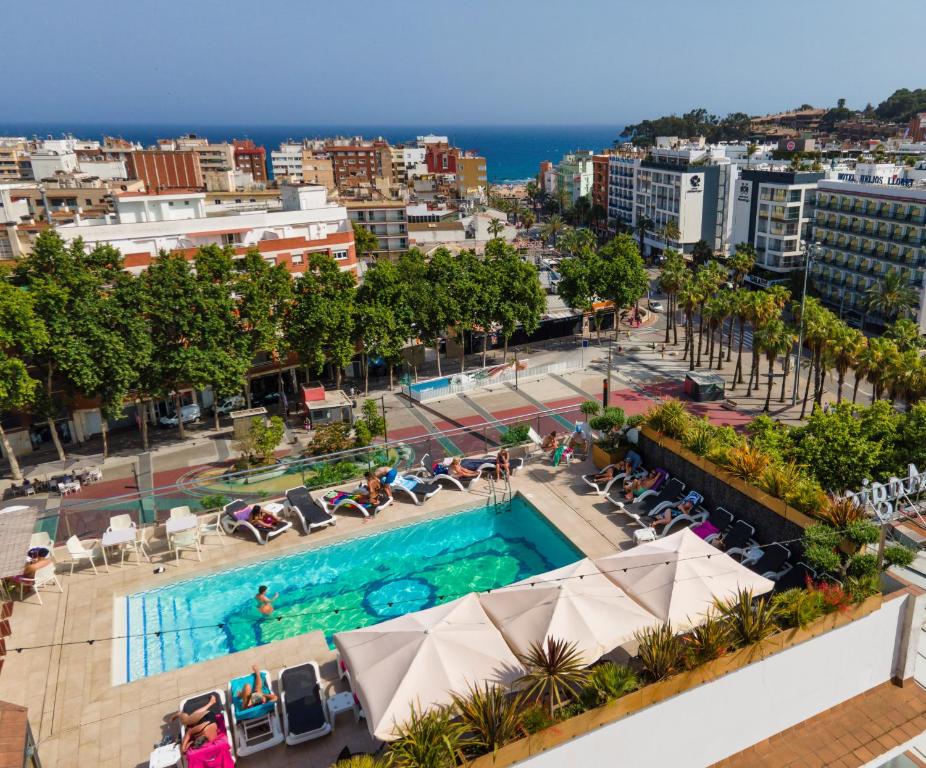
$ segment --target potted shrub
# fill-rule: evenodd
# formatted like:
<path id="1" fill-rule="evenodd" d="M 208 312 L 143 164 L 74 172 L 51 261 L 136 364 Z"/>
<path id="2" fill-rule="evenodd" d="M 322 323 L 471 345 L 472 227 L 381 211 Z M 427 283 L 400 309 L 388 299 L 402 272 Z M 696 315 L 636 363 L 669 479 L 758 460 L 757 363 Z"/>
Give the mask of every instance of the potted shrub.
<path id="1" fill-rule="evenodd" d="M 625 424 L 626 418 L 623 409 L 609 406 L 589 418 L 589 426 L 601 435 L 594 442 L 592 448 L 592 457 L 595 464 L 599 469 L 605 466 L 622 460 L 628 449 L 622 429 Z"/>
<path id="2" fill-rule="evenodd" d="M 501 444 L 509 449 L 510 454 L 512 458 L 524 458 L 528 452 L 524 446 L 530 443 L 529 432 L 531 427 L 529 423 L 519 423 L 508 426 L 501 438 Z"/>

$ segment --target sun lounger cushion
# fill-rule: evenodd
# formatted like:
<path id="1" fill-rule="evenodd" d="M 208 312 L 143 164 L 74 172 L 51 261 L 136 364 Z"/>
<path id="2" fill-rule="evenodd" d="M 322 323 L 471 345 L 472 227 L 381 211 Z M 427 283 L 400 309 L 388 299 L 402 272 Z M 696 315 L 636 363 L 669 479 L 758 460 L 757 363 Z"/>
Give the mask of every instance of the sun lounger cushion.
<path id="1" fill-rule="evenodd" d="M 441 489 L 440 485 L 433 483 L 424 483 L 418 478 L 412 475 L 404 475 L 396 478 L 392 486 L 401 487 L 415 494 L 427 495 Z"/>
<path id="2" fill-rule="evenodd" d="M 247 684 L 252 683 L 254 678 L 253 673 L 245 676 L 234 679 L 231 683 L 232 699 L 232 705 L 235 709 L 235 716 L 240 720 L 252 719 L 271 713 L 275 708 L 275 702 L 269 701 L 259 705 L 242 709 L 239 694 L 242 688 Z M 270 682 L 266 673 L 262 673 L 263 688 L 266 692 L 271 690 Z"/>
<path id="3" fill-rule="evenodd" d="M 319 695 L 319 684 L 313 665 L 306 664 L 284 670 L 281 674 L 280 679 L 286 698 L 286 713 L 290 733 L 299 735 L 317 730 L 326 724 L 324 705 Z"/>
<path id="4" fill-rule="evenodd" d="M 231 754 L 231 749 L 226 735 L 222 733 L 212 742 L 197 748 L 190 748 L 185 755 L 187 768 L 234 768 L 234 761 Z"/>
<path id="5" fill-rule="evenodd" d="M 248 506 L 234 513 L 234 518 L 239 521 L 246 521 L 250 519 L 252 515 L 253 509 L 251 506 Z"/>

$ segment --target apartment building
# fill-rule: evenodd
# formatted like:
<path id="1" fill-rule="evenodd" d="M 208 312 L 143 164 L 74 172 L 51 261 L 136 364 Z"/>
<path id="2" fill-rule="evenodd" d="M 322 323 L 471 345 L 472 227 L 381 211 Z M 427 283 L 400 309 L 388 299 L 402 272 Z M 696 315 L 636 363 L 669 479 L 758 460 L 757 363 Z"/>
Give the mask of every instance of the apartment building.
<path id="1" fill-rule="evenodd" d="M 40 181 L 54 178 L 58 174 L 69 174 L 80 170 L 76 152 L 63 149 L 42 148 L 31 150 L 29 154 L 29 161 L 32 170 L 31 177 Z"/>
<path id="2" fill-rule="evenodd" d="M 591 196 L 591 201 L 592 205 L 597 205 L 607 212 L 608 202 L 609 176 L 609 164 L 610 154 L 597 154 L 592 157 L 593 172 Z"/>
<path id="3" fill-rule="evenodd" d="M 27 140 L 23 137 L 0 137 L 0 182 L 20 180 L 24 166 L 29 166 L 31 176 L 31 166 L 29 161 Z"/>
<path id="4" fill-rule="evenodd" d="M 271 152 L 271 166 L 274 179 L 286 181 L 303 181 L 303 151 L 304 147 L 302 142 L 283 142 L 278 149 Z"/>
<path id="5" fill-rule="evenodd" d="M 325 154 L 308 149 L 303 149 L 302 158 L 302 183 L 313 184 L 324 186 L 329 192 L 334 192 L 336 188 L 332 158 Z"/>
<path id="6" fill-rule="evenodd" d="M 254 141 L 249 140 L 233 140 L 233 151 L 235 168 L 250 175 L 254 183 L 259 185 L 266 184 L 268 180 L 266 158 L 266 151 L 264 147 L 255 145 Z"/>
<path id="7" fill-rule="evenodd" d="M 81 237 L 89 249 L 102 242 L 116 247 L 123 253 L 126 268 L 136 273 L 143 271 L 162 250 L 183 253 L 192 259 L 198 247 L 208 245 L 232 246 L 238 256 L 255 247 L 270 263 L 283 264 L 293 273 L 302 273 L 312 253 L 325 253 L 335 259 L 343 270 L 356 270 L 357 263 L 352 230 L 346 208 L 328 200 L 324 187 L 309 185 L 283 185 L 280 190 L 281 211 L 258 210 L 214 216 L 208 216 L 205 193 L 188 191 L 156 194 L 125 193 L 116 196 L 114 220 L 85 220 L 57 227 L 65 241 Z"/>
<path id="8" fill-rule="evenodd" d="M 606 210 L 609 228 L 614 229 L 619 223 L 625 226 L 634 226 L 634 189 L 636 177 L 642 158 L 642 153 L 636 154 L 620 153 L 608 156 L 608 182 Z"/>
<path id="9" fill-rule="evenodd" d="M 211 144 L 208 139 L 191 134 L 179 138 L 173 141 L 173 150 L 192 151 L 198 156 L 201 170 L 203 174 L 212 173 L 227 173 L 235 170 L 234 151 L 232 145 L 226 142 Z"/>
<path id="10" fill-rule="evenodd" d="M 899 166 L 860 165 L 851 173 L 842 173 L 835 179 L 821 180 L 818 184 L 813 223 L 813 240 L 820 245 L 810 269 L 809 279 L 825 303 L 851 322 L 860 323 L 864 317 L 869 323 L 885 324 L 890 320 L 867 310 L 866 292 L 891 272 L 897 273 L 917 292 L 919 299 L 913 313 L 922 333 L 926 331 L 926 197 L 926 170 L 914 174 Z"/>
<path id="11" fill-rule="evenodd" d="M 488 193 L 487 166 L 486 158 L 467 153 L 456 158 L 456 188 L 457 196 L 461 199 L 472 198 L 486 200 Z"/>
<path id="12" fill-rule="evenodd" d="M 449 145 L 447 141 L 433 141 L 426 144 L 425 149 L 425 160 L 428 173 L 435 174 L 455 174 L 457 171 L 457 160 L 460 153 L 458 149 Z"/>
<path id="13" fill-rule="evenodd" d="M 556 192 L 556 169 L 554 164 L 550 161 L 542 161 L 540 164 L 537 179 L 538 186 L 547 196 L 555 196 Z"/>
<path id="14" fill-rule="evenodd" d="M 589 151 L 580 151 L 564 155 L 560 162 L 556 167 L 556 194 L 563 203 L 567 206 L 573 205 L 579 197 L 587 196 L 591 193 L 593 178 L 593 153 Z"/>
<path id="15" fill-rule="evenodd" d="M 815 193 L 818 183 L 824 176 L 824 172 L 803 172 L 755 169 L 742 169 L 734 185 L 733 218 L 731 244 L 748 243 L 756 248 L 756 266 L 777 273 L 782 273 L 801 268 L 803 264 L 803 248 L 801 242 L 810 238 L 813 218 Z"/>
<path id="16" fill-rule="evenodd" d="M 198 155 L 192 151 L 133 150 L 127 156 L 126 167 L 129 177 L 142 180 L 149 192 L 165 192 L 184 189 L 201 189 L 205 186 Z"/>
<path id="17" fill-rule="evenodd" d="M 358 138 L 354 139 L 339 139 L 325 145 L 324 151 L 331 159 L 335 183 L 339 190 L 347 190 L 363 186 L 374 187 L 377 176 L 381 176 L 382 160 L 381 148 L 388 151 L 388 145 L 384 142 L 367 142 Z"/>
<path id="18" fill-rule="evenodd" d="M 406 203 L 401 200 L 390 201 L 386 200 L 374 201 L 350 200 L 345 202 L 350 221 L 375 235 L 380 247 L 370 255 L 376 258 L 385 257 L 394 257 L 408 250 L 408 241 Z"/>

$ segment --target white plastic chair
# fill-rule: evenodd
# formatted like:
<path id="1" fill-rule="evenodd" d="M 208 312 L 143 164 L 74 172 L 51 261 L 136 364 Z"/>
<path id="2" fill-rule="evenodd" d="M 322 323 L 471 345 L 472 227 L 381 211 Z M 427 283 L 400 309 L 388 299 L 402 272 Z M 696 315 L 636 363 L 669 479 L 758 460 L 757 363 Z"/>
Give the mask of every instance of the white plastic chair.
<path id="1" fill-rule="evenodd" d="M 185 505 L 181 506 L 174 507 L 169 510 L 169 517 L 172 519 L 194 516 L 189 506 Z"/>
<path id="2" fill-rule="evenodd" d="M 137 527 L 130 514 L 120 514 L 110 518 L 110 524 L 107 530 L 112 531 L 121 530 L 125 530 Z"/>
<path id="3" fill-rule="evenodd" d="M 191 550 L 196 552 L 198 561 L 202 560 L 201 554 L 200 535 L 198 528 L 193 528 L 172 534 L 170 544 L 175 553 L 176 562 L 179 562 L 181 549 Z"/>
<path id="4" fill-rule="evenodd" d="M 37 597 L 40 605 L 44 605 L 39 590 L 40 588 L 54 584 L 59 592 L 63 592 L 62 588 L 55 574 L 55 565 L 52 563 L 41 568 L 36 571 L 33 579 L 20 577 L 18 580 L 20 588 L 20 599 L 23 600 L 24 590 L 25 587 L 30 587 Z"/>
<path id="5" fill-rule="evenodd" d="M 44 531 L 42 531 L 31 534 L 29 549 L 38 548 L 43 548 L 47 550 L 51 559 L 55 560 L 54 548 L 54 544 L 48 533 Z"/>
<path id="6" fill-rule="evenodd" d="M 71 575 L 73 575 L 74 565 L 78 562 L 85 560 L 89 561 L 95 574 L 98 574 L 95 564 L 95 556 L 100 552 L 99 543 L 96 539 L 85 541 L 81 541 L 76 535 L 72 535 L 66 542 L 66 546 L 68 553 L 71 558 Z"/>

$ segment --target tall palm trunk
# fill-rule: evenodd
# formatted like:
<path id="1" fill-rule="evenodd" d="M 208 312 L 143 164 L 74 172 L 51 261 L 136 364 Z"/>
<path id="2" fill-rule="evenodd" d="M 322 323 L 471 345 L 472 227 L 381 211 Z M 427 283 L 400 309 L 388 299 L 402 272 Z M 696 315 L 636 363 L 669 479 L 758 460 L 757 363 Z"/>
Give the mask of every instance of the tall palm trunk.
<path id="1" fill-rule="evenodd" d="M 773 356 L 767 358 L 768 362 L 768 380 L 766 398 L 764 406 L 764 413 L 769 413 L 770 409 L 770 404 L 773 381 L 774 366 L 775 358 Z"/>
<path id="2" fill-rule="evenodd" d="M 784 404 L 785 400 L 786 383 L 790 370 L 790 362 L 791 360 L 790 353 L 785 355 L 785 359 L 783 373 L 779 402 Z"/>
<path id="3" fill-rule="evenodd" d="M 756 365 L 758 358 L 758 354 L 754 345 L 751 354 L 749 378 L 747 383 L 746 396 L 751 398 L 754 384 L 755 381 L 755 387 L 758 388 L 758 378 L 756 374 Z"/>
<path id="4" fill-rule="evenodd" d="M 812 376 L 812 365 L 810 370 L 808 372 L 807 379 L 805 383 L 805 389 L 803 397 L 802 408 L 800 416 L 801 420 L 805 417 L 807 404 L 808 400 Z M 815 355 L 815 352 L 811 353 Z"/>
<path id="5" fill-rule="evenodd" d="M 689 349 L 689 370 L 692 371 L 695 369 L 694 354 L 693 344 L 694 346 L 693 330 L 693 316 L 690 312 L 688 315 L 688 321 L 687 334 Z"/>
<path id="6" fill-rule="evenodd" d="M 362 365 L 364 377 L 364 396 L 367 397 L 369 393 L 369 359 L 368 354 L 365 350 L 362 354 Z"/>
<path id="7" fill-rule="evenodd" d="M 731 362 L 732 358 L 732 353 L 734 330 L 734 318 L 732 315 L 729 320 L 728 344 L 728 348 L 727 353 L 726 362 Z"/>
<path id="8" fill-rule="evenodd" d="M 843 369 L 838 369 L 837 388 L 837 403 L 842 403 L 842 395 L 846 371 Z"/>
<path id="9" fill-rule="evenodd" d="M 739 329 L 738 352 L 731 389 L 735 389 L 736 385 L 743 383 L 742 372 L 742 361 L 744 344 L 745 322 L 745 318 L 739 318 Z"/>
<path id="10" fill-rule="evenodd" d="M 701 357 L 702 353 L 704 330 L 703 312 L 699 312 L 699 323 L 697 349 L 697 359 L 696 366 L 700 367 L 702 363 Z"/>
<path id="11" fill-rule="evenodd" d="M 677 292 L 672 294 L 672 321 L 674 345 L 677 346 L 678 342 L 678 332 L 677 328 L 678 324 L 677 311 L 678 313 L 677 304 Z"/>
<path id="12" fill-rule="evenodd" d="M 23 478 L 20 466 L 18 460 L 13 451 L 12 447 L 6 434 L 0 424 L 0 444 L 7 459 L 9 464 L 12 480 L 20 482 Z"/>
<path id="13" fill-rule="evenodd" d="M 670 336 L 672 321 L 672 315 L 671 306 L 672 308 L 671 294 L 670 294 L 667 302 L 668 306 L 667 307 L 666 324 L 664 344 L 667 345 L 670 343 Z"/>
<path id="14" fill-rule="evenodd" d="M 854 376 L 854 380 L 852 398 L 852 402 L 854 405 L 857 401 L 857 397 L 860 384 L 862 377 L 856 370 Z"/>

